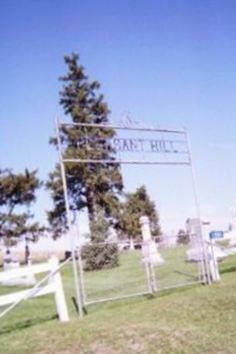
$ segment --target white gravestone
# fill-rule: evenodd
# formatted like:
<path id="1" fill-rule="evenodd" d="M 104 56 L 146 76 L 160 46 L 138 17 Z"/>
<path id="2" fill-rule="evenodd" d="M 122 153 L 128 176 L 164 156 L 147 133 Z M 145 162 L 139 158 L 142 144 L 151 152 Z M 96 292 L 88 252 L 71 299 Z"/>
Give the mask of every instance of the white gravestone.
<path id="1" fill-rule="evenodd" d="M 157 246 L 157 245 L 152 239 L 150 228 L 149 220 L 147 216 L 142 216 L 140 219 L 143 241 L 142 247 L 143 257 L 143 263 L 148 263 L 154 266 L 156 266 L 164 264 L 164 260 L 158 251 Z"/>
<path id="2" fill-rule="evenodd" d="M 141 227 L 143 240 L 142 247 L 143 258 L 142 261 L 143 265 L 145 266 L 148 284 L 148 288 L 151 294 L 157 291 L 156 275 L 155 274 L 154 266 L 161 265 L 165 262 L 164 261 L 157 249 L 157 245 L 155 243 L 152 239 L 150 228 L 149 220 L 147 216 L 142 216 L 140 219 L 140 223 Z"/>
<path id="3" fill-rule="evenodd" d="M 201 238 L 201 227 L 200 220 L 196 218 L 194 219 L 188 219 L 186 223 L 186 230 L 190 237 L 189 248 L 186 252 L 188 261 L 197 262 L 201 261 L 203 257 L 202 252 L 202 248 L 201 241 L 200 236 Z"/>

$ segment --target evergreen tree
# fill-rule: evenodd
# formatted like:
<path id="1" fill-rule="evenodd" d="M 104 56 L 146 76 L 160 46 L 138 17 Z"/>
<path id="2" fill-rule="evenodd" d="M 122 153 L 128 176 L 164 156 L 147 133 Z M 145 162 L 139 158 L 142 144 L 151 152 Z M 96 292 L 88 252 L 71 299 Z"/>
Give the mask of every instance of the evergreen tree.
<path id="1" fill-rule="evenodd" d="M 115 223 L 119 210 L 119 195 L 123 187 L 120 166 L 111 162 L 115 159 L 115 152 L 111 144 L 111 140 L 115 135 L 115 131 L 110 128 L 100 129 L 92 127 L 86 128 L 66 125 L 61 130 L 61 139 L 63 143 L 64 154 L 64 158 L 90 159 L 94 159 L 106 161 L 98 164 L 92 163 L 66 163 L 66 173 L 69 201 L 71 211 L 76 215 L 76 212 L 87 207 L 90 223 L 91 226 L 96 219 L 96 210 L 101 207 L 104 211 L 104 217 L 111 222 Z M 68 74 L 60 79 L 64 84 L 60 95 L 60 103 L 64 110 L 65 114 L 69 116 L 72 123 L 82 123 L 105 124 L 109 123 L 109 111 L 103 97 L 99 92 L 100 84 L 96 81 L 90 81 L 85 73 L 83 66 L 80 65 L 78 55 L 73 54 L 70 56 L 66 56 L 65 60 L 68 70 Z M 47 186 L 51 191 L 54 207 L 48 214 L 55 237 L 66 231 L 66 223 L 65 206 L 59 165 L 57 165 L 54 171 L 50 174 Z M 57 145 L 56 139 L 52 138 L 50 143 Z"/>
<path id="2" fill-rule="evenodd" d="M 104 212 L 102 210 L 98 210 L 96 220 L 94 220 L 91 226 L 91 243 L 83 247 L 82 253 L 82 257 L 84 260 L 84 269 L 89 271 L 110 268 L 115 267 L 119 265 L 118 249 L 118 245 L 110 240 L 109 239 L 109 224 L 104 216 Z"/>
<path id="3" fill-rule="evenodd" d="M 141 186 L 133 193 L 126 193 L 126 199 L 122 206 L 122 211 L 120 217 L 119 227 L 123 238 L 128 236 L 131 240 L 140 241 L 142 238 L 141 229 L 139 220 L 141 216 L 148 216 L 150 221 L 150 225 L 152 236 L 157 239 L 160 237 L 161 233 L 158 214 L 156 210 L 155 203 L 151 201 L 149 197 L 145 186 Z"/>
<path id="4" fill-rule="evenodd" d="M 187 244 L 190 242 L 190 238 L 189 234 L 185 231 L 186 230 L 180 229 L 177 235 L 177 243 L 180 244 L 186 245 Z"/>
<path id="5" fill-rule="evenodd" d="M 24 173 L 15 174 L 9 168 L 4 170 L 0 170 L 0 238 L 3 238 L 7 246 L 10 246 L 17 241 L 20 236 L 29 234 L 33 238 L 37 237 L 39 233 L 43 231 L 43 228 L 38 225 L 40 224 L 30 222 L 30 219 L 34 216 L 30 213 L 29 209 L 32 203 L 35 202 L 36 198 L 35 194 L 41 183 L 36 175 L 36 171 L 29 172 L 26 168 Z"/>

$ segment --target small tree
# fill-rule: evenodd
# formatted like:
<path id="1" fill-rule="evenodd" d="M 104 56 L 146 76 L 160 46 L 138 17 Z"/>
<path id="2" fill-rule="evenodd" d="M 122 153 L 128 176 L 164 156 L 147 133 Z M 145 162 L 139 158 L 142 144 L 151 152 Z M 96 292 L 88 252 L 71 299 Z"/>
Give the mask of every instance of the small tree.
<path id="1" fill-rule="evenodd" d="M 91 244 L 84 246 L 82 252 L 82 257 L 84 260 L 84 270 L 96 270 L 103 269 L 112 268 L 119 265 L 118 248 L 117 244 L 113 242 L 109 242 L 109 224 L 104 217 L 104 214 L 101 209 L 97 214 L 96 220 L 91 224 Z"/>
<path id="2" fill-rule="evenodd" d="M 149 197 L 145 186 L 141 186 L 133 193 L 127 193 L 125 202 L 123 203 L 120 218 L 119 227 L 121 231 L 122 236 L 128 236 L 132 240 L 140 241 L 142 238 L 139 218 L 145 215 L 149 217 L 150 222 L 150 226 L 153 237 L 158 239 L 160 237 L 161 233 L 159 222 L 159 218 L 158 214 L 156 210 L 155 204 Z"/>
<path id="3" fill-rule="evenodd" d="M 20 236 L 26 235 L 30 234 L 32 238 L 36 238 L 43 230 L 44 228 L 40 227 L 38 223 L 30 222 L 33 217 L 29 209 L 32 203 L 37 199 L 35 194 L 37 190 L 41 185 L 41 183 L 36 175 L 37 171 L 30 172 L 26 169 L 24 173 L 15 174 L 9 168 L 4 170 L 0 170 L 0 238 L 4 239 L 5 244 L 9 247 L 13 244 L 17 242 Z"/>
<path id="4" fill-rule="evenodd" d="M 185 230 L 181 229 L 178 231 L 177 238 L 177 243 L 180 244 L 185 245 L 189 243 L 190 241 L 190 237 L 189 235 Z"/>

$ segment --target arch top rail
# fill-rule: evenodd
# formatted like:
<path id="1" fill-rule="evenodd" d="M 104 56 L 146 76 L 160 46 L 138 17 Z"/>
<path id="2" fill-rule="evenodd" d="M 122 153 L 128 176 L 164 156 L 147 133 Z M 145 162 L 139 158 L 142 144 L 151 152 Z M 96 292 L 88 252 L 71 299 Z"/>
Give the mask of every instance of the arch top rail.
<path id="1" fill-rule="evenodd" d="M 142 160 L 138 161 L 126 160 L 108 160 L 84 159 L 68 158 L 64 158 L 63 161 L 65 163 L 80 163 L 107 164 L 121 164 L 140 165 L 176 165 L 174 166 L 180 165 L 178 166 L 190 165 L 190 161 L 178 161 L 180 162 L 174 161 L 150 161 Z"/>
<path id="2" fill-rule="evenodd" d="M 181 134 L 185 135 L 187 130 L 183 129 L 165 129 L 149 126 L 151 127 L 145 126 L 130 125 L 124 126 L 126 125 L 110 124 L 105 124 L 85 123 L 73 123 L 59 122 L 59 127 L 68 126 L 86 127 L 97 128 L 104 128 L 120 130 L 141 131 L 157 132 L 162 133 L 166 133 Z"/>

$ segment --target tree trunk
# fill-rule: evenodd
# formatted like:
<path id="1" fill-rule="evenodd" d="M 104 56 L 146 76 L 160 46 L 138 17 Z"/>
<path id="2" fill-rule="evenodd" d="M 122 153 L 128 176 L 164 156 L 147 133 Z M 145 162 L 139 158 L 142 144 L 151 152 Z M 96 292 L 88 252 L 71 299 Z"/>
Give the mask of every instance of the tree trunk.
<path id="1" fill-rule="evenodd" d="M 94 203 L 93 192 L 91 189 L 87 188 L 86 198 L 87 200 L 87 206 L 88 212 L 89 226 L 91 238 L 91 240 L 93 239 L 92 230 L 92 226 L 95 222 L 96 220 L 96 216 Z"/>

